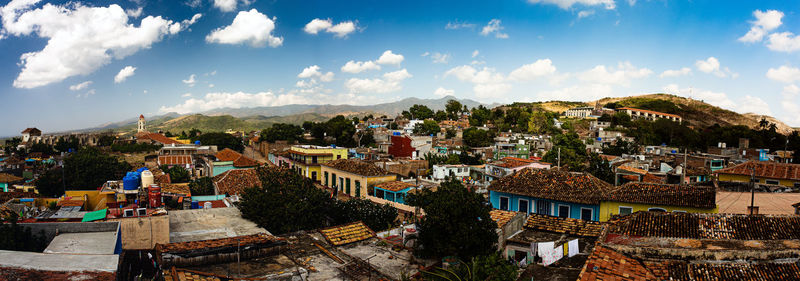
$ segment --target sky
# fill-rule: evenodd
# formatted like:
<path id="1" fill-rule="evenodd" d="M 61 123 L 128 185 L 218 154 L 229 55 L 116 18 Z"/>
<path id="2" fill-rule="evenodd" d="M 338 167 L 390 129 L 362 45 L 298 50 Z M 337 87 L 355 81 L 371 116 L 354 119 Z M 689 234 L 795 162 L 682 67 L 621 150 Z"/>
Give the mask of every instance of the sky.
<path id="1" fill-rule="evenodd" d="M 26 127 L 39 127 L 44 133 L 84 128 L 131 118 L 175 112 L 184 114 L 224 107 L 236 108 L 293 104 L 376 104 L 410 97 L 439 98 L 450 95 L 490 103 L 559 100 L 579 101 L 662 92 L 688 97 L 742 113 L 750 112 L 774 116 L 792 126 L 800 126 L 800 1 L 539 0 L 469 1 L 321 1 L 241 0 L 77 1 L 14 0 L 0 3 L 0 136 L 18 135 Z"/>

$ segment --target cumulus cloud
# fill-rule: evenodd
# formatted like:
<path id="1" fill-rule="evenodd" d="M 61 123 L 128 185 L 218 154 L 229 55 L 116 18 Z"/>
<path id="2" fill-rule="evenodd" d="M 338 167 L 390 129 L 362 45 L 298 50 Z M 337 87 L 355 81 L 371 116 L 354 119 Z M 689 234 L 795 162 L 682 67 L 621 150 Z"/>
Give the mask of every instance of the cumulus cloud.
<path id="1" fill-rule="evenodd" d="M 437 52 L 430 54 L 427 52 L 422 56 L 426 56 L 430 55 L 431 59 L 432 59 L 433 63 L 436 63 L 447 64 L 452 56 L 449 54 L 444 54 Z"/>
<path id="2" fill-rule="evenodd" d="M 757 10 L 752 13 L 756 19 L 756 20 L 750 22 L 751 26 L 750 30 L 744 35 L 737 40 L 750 43 L 762 41 L 763 37 L 770 31 L 778 27 L 782 24 L 782 18 L 785 13 L 775 10 L 769 10 L 765 11 Z"/>
<path id="3" fill-rule="evenodd" d="M 577 85 L 554 90 L 542 91 L 537 94 L 537 98 L 539 101 L 562 100 L 596 100 L 605 97 L 613 96 L 613 92 L 612 85 L 592 83 L 593 84 Z"/>
<path id="4" fill-rule="evenodd" d="M 231 12 L 236 10 L 238 6 L 245 7 L 251 4 L 254 1 L 246 0 L 214 0 L 213 2 L 213 6 L 221 11 L 226 12 Z"/>
<path id="5" fill-rule="evenodd" d="M 353 32 L 357 30 L 357 23 L 352 21 L 345 21 L 334 25 L 331 19 L 323 19 L 315 18 L 305 25 L 304 30 L 306 33 L 315 35 L 322 31 L 335 34 L 334 36 L 342 38 Z"/>
<path id="6" fill-rule="evenodd" d="M 68 88 L 72 91 L 77 91 L 85 89 L 89 87 L 93 82 L 94 81 L 86 81 L 78 84 L 72 85 Z"/>
<path id="7" fill-rule="evenodd" d="M 675 84 L 670 84 L 665 87 L 665 92 L 698 100 L 726 109 L 735 111 L 741 113 L 754 113 L 772 115 L 769 105 L 765 101 L 758 97 L 747 95 L 736 100 L 739 102 L 734 102 L 726 93 L 707 90 L 702 89 L 682 88 Z"/>
<path id="8" fill-rule="evenodd" d="M 341 67 L 341 71 L 349 73 L 358 73 L 369 70 L 380 70 L 382 65 L 390 64 L 399 66 L 402 61 L 404 60 L 404 56 L 400 54 L 395 54 L 390 50 L 386 50 L 376 61 L 348 61 L 345 65 Z"/>
<path id="9" fill-rule="evenodd" d="M 249 11 L 240 11 L 234 19 L 231 25 L 215 29 L 210 34 L 206 36 L 206 42 L 210 43 L 229 44 L 248 44 L 253 47 L 263 47 L 268 44 L 271 47 L 277 47 L 282 45 L 283 41 L 283 37 L 277 37 L 272 34 L 275 27 L 275 18 L 271 19 L 264 14 L 259 12 L 254 8 Z"/>
<path id="10" fill-rule="evenodd" d="M 783 110 L 783 120 L 787 121 L 794 126 L 800 125 L 800 105 L 797 104 L 797 99 L 800 94 L 800 87 L 794 84 L 784 86 L 782 93 L 782 97 L 781 106 Z"/>
<path id="11" fill-rule="evenodd" d="M 630 85 L 631 80 L 636 79 L 645 78 L 652 74 L 652 70 L 645 68 L 638 68 L 634 66 L 629 62 L 620 62 L 616 68 L 611 67 L 607 67 L 604 65 L 598 65 L 593 68 L 578 75 L 580 80 L 593 83 L 619 85 L 626 86 Z"/>
<path id="12" fill-rule="evenodd" d="M 442 87 L 438 87 L 434 92 L 434 95 L 440 97 L 450 96 L 454 96 L 454 90 L 450 89 L 446 89 Z"/>
<path id="13" fill-rule="evenodd" d="M 505 28 L 501 25 L 501 20 L 497 19 L 493 19 L 489 21 L 487 25 L 483 27 L 480 33 L 481 35 L 486 36 L 491 35 L 489 34 L 494 34 L 496 38 L 506 39 L 508 38 L 508 34 L 500 32 Z"/>
<path id="14" fill-rule="evenodd" d="M 761 98 L 748 95 L 745 96 L 740 99 L 740 104 L 736 110 L 743 113 L 754 113 L 768 115 L 772 115 L 769 105 L 763 100 Z"/>
<path id="15" fill-rule="evenodd" d="M 606 7 L 604 8 L 611 10 L 615 9 L 616 5 L 615 0 L 528 0 L 529 3 L 536 4 L 540 3 L 545 4 L 551 4 L 556 5 L 560 8 L 565 10 L 570 9 L 573 5 L 596 6 L 601 5 Z M 636 3 L 635 2 L 628 2 L 630 3 Z"/>
<path id="16" fill-rule="evenodd" d="M 770 50 L 790 53 L 795 51 L 800 50 L 800 36 L 797 36 L 790 32 L 783 32 L 781 33 L 776 33 L 770 34 L 769 38 L 769 42 L 767 46 Z"/>
<path id="17" fill-rule="evenodd" d="M 137 18 L 141 16 L 143 11 L 143 7 L 139 7 L 136 9 L 127 9 L 125 10 L 127 15 L 130 17 L 135 18 Z"/>
<path id="18" fill-rule="evenodd" d="M 474 58 L 478 56 L 479 55 L 479 51 L 478 50 L 474 50 L 472 53 L 471 57 Z"/>
<path id="19" fill-rule="evenodd" d="M 241 108 L 267 106 L 276 106 L 292 104 L 309 104 L 314 102 L 310 99 L 294 94 L 275 94 L 272 92 L 263 92 L 253 93 L 237 92 L 233 93 L 223 92 L 207 93 L 203 98 L 192 98 L 184 101 L 183 103 L 172 106 L 163 106 L 158 110 L 163 113 L 174 112 L 182 114 L 206 111 L 217 108 Z"/>
<path id="20" fill-rule="evenodd" d="M 506 83 L 506 79 L 503 74 L 499 73 L 494 69 L 485 67 L 480 71 L 469 65 L 463 65 L 452 68 L 445 73 L 445 77 L 452 76 L 459 80 L 472 83 L 473 85 L 473 91 L 477 97 L 481 98 L 496 97 L 504 95 L 511 90 L 512 86 L 508 83 Z"/>
<path id="21" fill-rule="evenodd" d="M 769 79 L 785 83 L 793 83 L 796 81 L 800 81 L 800 69 L 785 65 L 778 68 L 771 68 L 767 71 L 766 76 Z"/>
<path id="22" fill-rule="evenodd" d="M 113 59 L 121 59 L 131 55 L 142 49 L 147 49 L 167 35 L 175 34 L 188 28 L 189 22 L 176 22 L 160 17 L 147 16 L 141 20 L 138 27 L 129 21 L 129 14 L 118 5 L 114 4 L 104 7 L 88 7 L 76 2 L 60 5 L 48 3 L 39 8 L 33 8 L 40 1 L 12 1 L 0 9 L 2 20 L 2 36 L 28 36 L 32 35 L 49 40 L 42 50 L 24 53 L 20 58 L 19 64 L 22 68 L 20 73 L 13 83 L 15 88 L 34 88 L 62 81 L 67 78 L 78 75 L 87 75 L 107 64 Z"/>
<path id="23" fill-rule="evenodd" d="M 461 22 L 460 22 L 457 20 L 453 22 L 448 22 L 445 27 L 445 29 L 451 29 L 451 30 L 455 29 L 459 29 L 468 28 L 470 29 L 475 27 L 476 25 L 471 23 Z"/>
<path id="24" fill-rule="evenodd" d="M 189 78 L 184 80 L 182 80 L 182 83 L 186 84 L 190 87 L 193 87 L 197 81 L 196 79 L 196 75 L 195 74 L 191 74 Z"/>
<path id="25" fill-rule="evenodd" d="M 520 81 L 529 81 L 541 77 L 553 74 L 556 72 L 556 67 L 552 63 L 551 59 L 540 59 L 533 63 L 524 65 L 514 70 L 509 74 L 509 78 L 513 80 Z"/>
<path id="26" fill-rule="evenodd" d="M 683 67 L 683 68 L 675 70 L 667 70 L 663 72 L 659 75 L 660 78 L 671 77 L 675 77 L 687 75 L 691 74 L 691 68 L 687 67 Z"/>
<path id="27" fill-rule="evenodd" d="M 588 17 L 594 14 L 596 12 L 593 10 L 583 10 L 578 13 L 578 19 Z"/>
<path id="28" fill-rule="evenodd" d="M 720 63 L 718 59 L 714 57 L 710 57 L 705 60 L 697 60 L 695 64 L 696 68 L 700 71 L 705 73 L 709 73 L 721 78 L 724 78 L 730 75 L 734 78 L 739 74 L 731 72 L 729 68 L 725 67 L 726 68 L 721 68 Z"/>
<path id="29" fill-rule="evenodd" d="M 345 88 L 348 89 L 351 94 L 366 93 L 386 93 L 398 91 L 402 89 L 401 81 L 412 77 L 412 75 L 405 69 L 400 70 L 383 74 L 382 78 L 366 79 L 352 78 L 345 82 Z"/>
<path id="30" fill-rule="evenodd" d="M 114 78 L 114 82 L 117 83 L 121 83 L 125 81 L 128 78 L 134 75 L 135 73 L 136 67 L 130 66 L 126 66 L 118 72 L 118 73 Z"/>
<path id="31" fill-rule="evenodd" d="M 305 79 L 308 78 L 312 78 L 321 80 L 323 82 L 328 82 L 332 81 L 334 77 L 334 73 L 332 72 L 323 73 L 319 71 L 320 67 L 316 65 L 312 65 L 303 69 L 303 71 L 296 77 Z"/>
<path id="32" fill-rule="evenodd" d="M 187 93 L 182 94 L 181 97 L 191 97 L 192 95 L 192 94 L 187 92 Z"/>

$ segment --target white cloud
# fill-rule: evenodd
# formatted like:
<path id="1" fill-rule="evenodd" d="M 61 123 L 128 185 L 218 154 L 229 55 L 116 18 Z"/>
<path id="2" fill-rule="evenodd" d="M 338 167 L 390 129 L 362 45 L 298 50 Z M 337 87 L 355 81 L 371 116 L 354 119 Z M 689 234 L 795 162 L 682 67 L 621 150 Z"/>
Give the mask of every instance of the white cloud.
<path id="1" fill-rule="evenodd" d="M 319 71 L 320 67 L 316 65 L 312 65 L 303 69 L 303 71 L 296 77 L 301 78 L 317 78 L 324 82 L 328 82 L 332 81 L 334 77 L 334 73 L 332 72 L 323 73 Z"/>
<path id="2" fill-rule="evenodd" d="M 210 34 L 206 36 L 206 42 L 210 43 L 229 44 L 248 44 L 254 47 L 263 47 L 268 44 L 271 47 L 277 47 L 282 45 L 283 41 L 283 37 L 277 37 L 272 34 L 275 27 L 274 19 L 269 18 L 255 9 L 248 11 L 240 11 L 234 19 L 231 25 L 213 30 Z"/>
<path id="3" fill-rule="evenodd" d="M 440 97 L 450 96 L 454 96 L 455 91 L 451 89 L 446 89 L 442 87 L 438 87 L 434 92 L 434 95 Z"/>
<path id="4" fill-rule="evenodd" d="M 136 67 L 128 66 L 126 66 L 118 72 L 118 73 L 114 78 L 114 82 L 117 83 L 121 83 L 125 81 L 128 78 L 134 75 L 135 73 Z"/>
<path id="5" fill-rule="evenodd" d="M 448 63 L 451 57 L 451 55 L 449 54 L 443 54 L 438 52 L 434 52 L 431 56 L 433 63 L 437 63 L 446 64 Z"/>
<path id="6" fill-rule="evenodd" d="M 240 6 L 244 7 L 249 5 L 254 1 L 246 0 L 214 0 L 213 2 L 213 6 L 221 11 L 226 12 L 231 12 L 237 9 L 237 7 L 241 2 Z"/>
<path id="7" fill-rule="evenodd" d="M 533 63 L 524 65 L 514 70 L 509 74 L 509 78 L 513 80 L 520 81 L 529 81 L 541 77 L 553 74 L 556 72 L 556 67 L 552 63 L 551 59 L 540 59 Z"/>
<path id="8" fill-rule="evenodd" d="M 471 57 L 474 58 L 479 55 L 479 51 L 478 50 L 474 50 L 472 53 Z"/>
<path id="9" fill-rule="evenodd" d="M 89 87 L 93 82 L 94 81 L 86 81 L 78 84 L 72 85 L 68 88 L 72 91 L 76 91 L 85 89 Z"/>
<path id="10" fill-rule="evenodd" d="M 361 61 L 357 62 L 351 60 L 347 62 L 344 66 L 341 67 L 341 71 L 349 73 L 359 73 L 368 70 L 380 70 L 381 68 L 380 66 L 372 61 L 368 61 L 364 62 Z"/>
<path id="11" fill-rule="evenodd" d="M 588 17 L 594 14 L 596 12 L 593 10 L 583 10 L 578 13 L 578 19 Z"/>
<path id="12" fill-rule="evenodd" d="M 182 94 L 181 97 L 191 97 L 192 95 L 192 94 L 187 92 L 187 93 Z"/>
<path id="13" fill-rule="evenodd" d="M 665 87 L 665 92 L 691 98 L 696 100 L 700 100 L 709 104 L 741 113 L 754 113 L 771 115 L 772 114 L 768 104 L 763 100 L 761 98 L 747 95 L 736 100 L 739 102 L 734 102 L 726 93 L 707 90 L 702 89 L 682 88 L 675 84 L 670 84 Z"/>
<path id="14" fill-rule="evenodd" d="M 769 38 L 769 42 L 766 46 L 771 50 L 776 51 L 787 52 L 787 53 L 796 51 L 800 49 L 800 36 L 797 36 L 790 32 L 783 32 L 781 33 L 776 33 L 770 34 Z"/>
<path id="15" fill-rule="evenodd" d="M 127 9 L 125 10 L 127 15 L 130 17 L 135 18 L 137 18 L 141 16 L 143 11 L 143 7 L 139 7 L 136 9 Z"/>
<path id="16" fill-rule="evenodd" d="M 505 82 L 506 78 L 502 74 L 498 73 L 492 68 L 483 67 L 480 71 L 469 65 L 463 65 L 452 68 L 445 73 L 445 77 L 449 76 L 453 76 L 459 80 L 472 83 L 473 85 L 473 91 L 477 97 L 482 98 L 496 97 L 504 95 L 511 90 L 512 85 Z"/>
<path id="17" fill-rule="evenodd" d="M 771 68 L 767 71 L 766 76 L 769 79 L 785 83 L 793 83 L 796 81 L 800 81 L 800 69 L 785 65 L 775 69 L 776 68 Z"/>
<path id="18" fill-rule="evenodd" d="M 489 21 L 487 25 L 483 27 L 480 33 L 481 35 L 486 36 L 491 35 L 493 32 L 496 38 L 506 39 L 508 38 L 508 34 L 500 32 L 505 28 L 501 25 L 501 21 L 498 19 L 493 19 Z"/>
<path id="19" fill-rule="evenodd" d="M 213 88 L 216 86 L 213 84 L 209 84 L 208 86 L 209 88 Z"/>
<path id="20" fill-rule="evenodd" d="M 474 85 L 473 90 L 475 93 L 476 97 L 486 99 L 491 98 L 495 98 L 501 96 L 503 96 L 509 92 L 512 88 L 512 84 L 502 83 L 495 83 L 493 84 L 478 84 Z"/>
<path id="21" fill-rule="evenodd" d="M 696 68 L 700 71 L 706 73 L 710 73 L 718 77 L 724 78 L 730 75 L 734 78 L 739 75 L 730 71 L 727 67 L 723 68 L 720 68 L 720 63 L 718 59 L 714 57 L 710 57 L 705 60 L 697 60 L 695 64 Z"/>
<path id="22" fill-rule="evenodd" d="M 368 79 L 364 79 L 352 78 L 345 82 L 344 86 L 353 94 L 364 93 L 386 93 L 398 91 L 402 89 L 401 81 L 412 77 L 405 68 L 397 71 L 385 73 L 382 78 Z"/>
<path id="23" fill-rule="evenodd" d="M 400 54 L 394 54 L 391 50 L 387 50 L 381 55 L 377 61 L 378 64 L 389 64 L 398 65 L 404 60 L 404 56 Z"/>
<path id="24" fill-rule="evenodd" d="M 683 67 L 683 68 L 675 70 L 667 70 L 663 72 L 659 75 L 660 78 L 671 77 L 675 77 L 687 75 L 691 74 L 691 68 L 687 67 Z"/>
<path id="25" fill-rule="evenodd" d="M 191 74 L 189 78 L 185 80 L 182 80 L 182 83 L 186 84 L 190 87 L 193 87 L 197 81 L 196 79 L 196 75 L 195 74 Z"/>
<path id="26" fill-rule="evenodd" d="M 557 5 L 560 8 L 565 10 L 569 9 L 574 5 L 578 4 L 586 6 L 594 6 L 601 5 L 605 6 L 605 8 L 610 10 L 615 9 L 616 5 L 615 0 L 528 0 L 529 3 L 537 4 L 537 3 Z"/>
<path id="27" fill-rule="evenodd" d="M 566 100 L 595 100 L 610 96 L 614 93 L 610 85 L 593 83 L 594 84 L 581 85 L 577 85 L 559 89 L 547 91 L 542 91 L 537 94 L 537 98 L 539 101 Z"/>
<path id="28" fill-rule="evenodd" d="M 783 110 L 783 119 L 790 123 L 792 126 L 796 126 L 800 125 L 800 106 L 797 102 L 797 99 L 800 94 L 800 87 L 794 84 L 784 86 L 782 93 L 782 97 L 781 106 Z"/>
<path id="29" fill-rule="evenodd" d="M 2 30 L 0 34 L 18 36 L 34 35 L 48 40 L 46 45 L 42 50 L 24 53 L 20 58 L 19 65 L 23 68 L 12 84 L 17 88 L 34 88 L 57 82 L 76 75 L 87 75 L 107 64 L 113 59 L 122 59 L 144 49 L 150 48 L 152 44 L 159 41 L 166 35 L 175 34 L 189 27 L 182 22 L 176 22 L 159 17 L 148 16 L 142 19 L 138 27 L 131 23 L 126 12 L 119 5 L 113 4 L 106 7 L 88 7 L 76 2 L 63 5 L 45 4 L 39 8 L 32 7 L 40 1 L 12 1 L 0 9 L 2 20 Z"/>
<path id="30" fill-rule="evenodd" d="M 752 13 L 757 20 L 751 21 L 751 29 L 744 35 L 738 39 L 739 41 L 752 43 L 753 42 L 760 42 L 767 33 L 767 32 L 779 27 L 782 23 L 782 18 L 785 13 L 775 10 L 771 10 L 763 11 L 757 10 Z"/>
<path id="31" fill-rule="evenodd" d="M 593 83 L 629 86 L 632 79 L 646 78 L 654 72 L 647 68 L 637 68 L 629 62 L 620 62 L 616 68 L 610 67 L 608 68 L 603 65 L 598 65 L 593 68 L 578 75 L 579 79 L 585 81 Z"/>
<path id="32" fill-rule="evenodd" d="M 78 94 L 77 93 L 76 98 L 87 98 L 91 95 L 97 94 L 95 89 L 91 89 L 86 92 L 82 94 Z"/>
<path id="33" fill-rule="evenodd" d="M 172 106 L 163 106 L 158 110 L 163 113 L 174 112 L 181 114 L 206 111 L 217 108 L 241 108 L 267 106 L 276 106 L 292 104 L 311 104 L 313 101 L 305 97 L 293 94 L 283 94 L 277 95 L 271 92 L 248 93 L 242 92 L 229 93 L 225 92 L 207 93 L 203 98 L 193 98 L 186 100 L 180 104 Z"/>
<path id="34" fill-rule="evenodd" d="M 475 27 L 476 25 L 471 23 L 461 22 L 460 23 L 457 19 L 455 22 L 448 22 L 446 26 L 445 25 L 445 29 L 459 29 L 468 28 L 470 29 Z"/>
<path id="35" fill-rule="evenodd" d="M 315 35 L 322 31 L 335 34 L 335 37 L 345 37 L 349 34 L 355 31 L 357 27 L 357 23 L 350 21 L 345 21 L 334 25 L 331 19 L 323 19 L 315 18 L 305 25 L 304 30 L 306 33 Z"/>
<path id="36" fill-rule="evenodd" d="M 772 115 L 769 105 L 765 101 L 758 97 L 754 97 L 749 95 L 744 96 L 746 97 L 741 98 L 739 107 L 737 107 L 737 111 L 743 113 L 755 113 L 759 114 Z"/>

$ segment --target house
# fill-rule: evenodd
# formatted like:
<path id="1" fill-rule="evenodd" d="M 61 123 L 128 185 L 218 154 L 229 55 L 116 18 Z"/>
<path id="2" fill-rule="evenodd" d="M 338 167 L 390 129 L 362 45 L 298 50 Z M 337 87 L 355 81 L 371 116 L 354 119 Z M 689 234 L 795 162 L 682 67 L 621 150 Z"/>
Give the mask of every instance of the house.
<path id="1" fill-rule="evenodd" d="M 294 145 L 288 151 L 290 162 L 290 168 L 303 176 L 318 182 L 322 181 L 320 165 L 329 162 L 340 159 L 348 159 L 348 149 L 344 148 L 337 148 L 333 146 L 328 147 L 308 145 Z"/>
<path id="2" fill-rule="evenodd" d="M 800 247 L 796 244 L 800 236 L 800 217 L 793 215 L 760 215 L 756 216 L 721 214 L 701 214 L 654 212 L 637 212 L 609 224 L 606 231 L 599 236 L 597 242 L 581 271 L 578 280 L 800 280 L 800 268 L 796 260 L 800 253 Z"/>
<path id="3" fill-rule="evenodd" d="M 247 157 L 240 153 L 228 148 L 226 148 L 214 154 L 216 161 L 211 161 L 212 176 L 216 176 L 221 174 L 227 171 L 237 169 L 244 169 L 253 168 L 259 166 L 259 163 L 251 158 Z"/>
<path id="4" fill-rule="evenodd" d="M 433 149 L 433 138 L 429 136 L 417 136 L 399 135 L 397 133 L 391 136 L 391 146 L 389 147 L 387 152 L 396 158 L 407 157 L 414 159 L 424 158 L 425 155 Z"/>
<path id="5" fill-rule="evenodd" d="M 591 116 L 594 110 L 594 107 L 576 107 L 578 108 L 573 108 L 569 109 L 564 112 L 564 116 L 574 118 L 586 118 Z"/>
<path id="6" fill-rule="evenodd" d="M 615 185 L 621 185 L 630 182 L 640 182 L 659 183 L 663 183 L 664 179 L 649 172 L 645 170 L 625 165 L 621 165 L 615 168 Z"/>
<path id="7" fill-rule="evenodd" d="M 436 180 L 443 180 L 447 177 L 453 177 L 459 180 L 466 177 L 470 177 L 470 165 L 458 164 L 456 165 L 433 165 L 432 172 L 432 178 Z"/>
<path id="8" fill-rule="evenodd" d="M 9 190 L 12 186 L 12 184 L 20 182 L 24 179 L 10 174 L 4 173 L 0 173 L 0 191 L 5 192 L 9 192 Z"/>
<path id="9" fill-rule="evenodd" d="M 627 215 L 639 211 L 683 212 L 694 213 L 717 213 L 716 196 L 716 189 L 712 186 L 665 184 L 651 183 L 629 182 L 608 193 L 600 205 L 600 221 L 606 221 L 615 215 Z"/>
<path id="10" fill-rule="evenodd" d="M 190 170 L 193 164 L 193 160 L 191 155 L 158 155 L 157 162 L 159 166 L 165 165 L 169 167 L 175 166 L 179 166 L 188 169 L 186 170 Z"/>
<path id="11" fill-rule="evenodd" d="M 551 164 L 530 159 L 524 159 L 512 157 L 506 157 L 498 161 L 485 164 L 485 173 L 487 181 L 492 181 L 514 173 L 517 171 L 527 168 L 546 169 L 550 169 Z"/>
<path id="12" fill-rule="evenodd" d="M 230 170 L 213 177 L 213 184 L 217 194 L 237 195 L 242 193 L 245 189 L 253 187 L 261 187 L 261 182 L 255 169 L 240 169 Z"/>
<path id="13" fill-rule="evenodd" d="M 41 137 L 42 133 L 42 131 L 37 128 L 33 127 L 34 128 L 27 128 L 21 132 L 22 136 L 22 143 L 27 143 L 30 141 L 32 141 L 38 137 Z"/>
<path id="14" fill-rule="evenodd" d="M 749 183 L 753 175 L 755 179 L 755 183 L 776 186 L 780 186 L 792 188 L 800 188 L 800 164 L 755 161 L 749 161 L 738 165 L 718 170 L 714 172 L 720 182 Z"/>
<path id="15" fill-rule="evenodd" d="M 495 149 L 493 155 L 495 160 L 501 159 L 507 157 L 512 157 L 524 159 L 530 159 L 530 145 L 525 144 L 524 140 L 520 140 L 519 142 L 515 143 L 495 143 Z"/>
<path id="16" fill-rule="evenodd" d="M 498 235 L 498 250 L 502 251 L 505 247 L 506 243 L 506 239 L 520 231 L 525 223 L 526 218 L 526 214 L 517 212 L 493 209 L 489 212 L 489 214 L 492 220 L 496 222 L 498 227 L 496 231 Z"/>
<path id="17" fill-rule="evenodd" d="M 396 176 L 383 169 L 363 160 L 355 159 L 338 159 L 320 165 L 321 173 L 322 185 L 333 189 L 340 193 L 353 197 L 364 198 L 369 194 L 374 194 L 373 190 L 374 186 L 380 183 L 396 180 Z"/>
<path id="18" fill-rule="evenodd" d="M 682 122 L 682 118 L 678 115 L 648 110 L 632 108 L 630 107 L 623 107 L 615 109 L 619 112 L 624 112 L 629 115 L 634 119 L 642 118 L 650 121 L 654 121 L 658 119 L 664 119 L 680 123 Z"/>
<path id="19" fill-rule="evenodd" d="M 384 169 L 390 173 L 396 174 L 402 177 L 413 177 L 425 175 L 428 168 L 428 160 L 422 160 L 400 159 L 388 160 L 384 159 L 382 160 L 372 161 L 373 164 L 379 167 Z"/>
<path id="20" fill-rule="evenodd" d="M 497 209 L 562 217 L 596 221 L 600 220 L 600 203 L 607 193 L 613 190 L 613 186 L 589 174 L 583 173 L 574 173 L 558 170 L 526 168 L 494 181 L 489 186 L 489 200 L 493 207 Z"/>
<path id="21" fill-rule="evenodd" d="M 141 132 L 136 134 L 136 143 L 160 144 L 161 145 L 182 145 L 183 143 L 177 140 L 167 137 L 162 134 L 158 133 L 150 133 L 146 132 Z"/>
<path id="22" fill-rule="evenodd" d="M 417 186 L 411 183 L 400 181 L 389 181 L 374 185 L 373 191 L 369 195 L 392 202 L 400 204 L 406 204 L 405 199 L 408 192 L 412 190 L 417 188 Z"/>

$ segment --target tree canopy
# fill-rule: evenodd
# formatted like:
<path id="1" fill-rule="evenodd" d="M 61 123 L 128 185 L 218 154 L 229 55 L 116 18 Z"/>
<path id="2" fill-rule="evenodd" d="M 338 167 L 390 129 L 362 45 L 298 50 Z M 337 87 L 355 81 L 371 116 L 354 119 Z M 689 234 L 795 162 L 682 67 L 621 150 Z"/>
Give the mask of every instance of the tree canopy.
<path id="1" fill-rule="evenodd" d="M 414 134 L 419 135 L 429 135 L 433 134 L 434 135 L 440 132 L 440 128 L 437 122 L 433 120 L 425 120 L 421 123 L 417 123 L 414 128 L 413 130 Z"/>
<path id="2" fill-rule="evenodd" d="M 289 143 L 298 142 L 302 140 L 303 130 L 300 126 L 289 124 L 282 123 L 273 124 L 270 128 L 261 130 L 260 138 L 265 141 L 272 142 L 279 141 L 288 141 Z"/>
<path id="3" fill-rule="evenodd" d="M 126 172 L 132 169 L 131 165 L 99 150 L 92 147 L 86 147 L 80 149 L 76 152 L 69 154 L 64 160 L 63 171 L 63 176 L 66 182 L 66 188 L 69 190 L 77 190 L 96 189 L 109 180 L 122 179 Z M 62 168 L 56 168 L 46 171 L 36 182 L 37 189 L 42 195 L 56 197 L 64 194 L 62 182 Z"/>
<path id="4" fill-rule="evenodd" d="M 219 132 L 211 132 L 199 135 L 192 139 L 194 141 L 198 140 L 204 145 L 216 145 L 220 151 L 226 148 L 229 148 L 236 151 L 241 152 L 244 150 L 244 145 L 242 142 L 242 140 L 230 134 Z"/>
<path id="5" fill-rule="evenodd" d="M 201 177 L 194 180 L 189 183 L 190 191 L 192 195 L 215 195 L 215 190 L 213 184 L 213 178 L 209 177 Z"/>
<path id="6" fill-rule="evenodd" d="M 470 147 L 484 147 L 491 146 L 494 142 L 494 133 L 487 130 L 471 127 L 463 130 L 462 135 L 463 140 L 466 145 Z"/>

